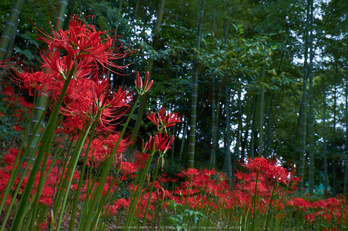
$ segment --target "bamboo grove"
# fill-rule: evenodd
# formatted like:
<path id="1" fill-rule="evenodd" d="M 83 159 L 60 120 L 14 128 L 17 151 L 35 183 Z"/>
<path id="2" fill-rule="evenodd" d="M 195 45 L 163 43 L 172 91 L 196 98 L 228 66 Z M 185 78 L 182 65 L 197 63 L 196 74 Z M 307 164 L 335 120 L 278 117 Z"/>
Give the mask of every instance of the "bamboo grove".
<path id="1" fill-rule="evenodd" d="M 174 0 L 62 1 L 37 1 L 5 0 L 0 3 L 1 42 L 0 47 L 1 59 L 6 59 L 13 55 L 32 68 L 36 68 L 41 64 L 35 59 L 39 54 L 36 28 L 43 28 L 47 31 L 57 30 L 56 26 L 67 28 L 69 23 L 63 19 L 77 13 L 94 16 L 91 23 L 115 36 L 124 44 L 131 46 L 136 52 L 122 60 L 115 61 L 120 66 L 130 63 L 119 76 L 109 71 L 111 85 L 132 86 L 132 78 L 124 77 L 136 70 L 142 73 L 149 72 L 150 77 L 156 83 L 141 101 L 126 133 L 134 142 L 127 150 L 128 154 L 141 148 L 141 140 L 151 131 L 155 129 L 153 125 L 143 120 L 148 111 L 158 110 L 163 107 L 170 111 L 179 112 L 182 122 L 170 128 L 176 138 L 166 160 L 170 162 L 169 171 L 175 171 L 183 166 L 216 168 L 225 172 L 231 180 L 233 174 L 247 158 L 264 157 L 268 159 L 277 159 L 282 165 L 294 170 L 303 179 L 298 186 L 309 193 L 342 194 L 347 195 L 348 175 L 348 61 L 347 52 L 348 2 L 335 0 L 309 0 L 305 1 L 293 0 L 232 0 Z M 5 131 L 0 138 L 2 145 L 11 131 Z M 45 108 L 46 99 L 42 98 L 40 108 Z"/>

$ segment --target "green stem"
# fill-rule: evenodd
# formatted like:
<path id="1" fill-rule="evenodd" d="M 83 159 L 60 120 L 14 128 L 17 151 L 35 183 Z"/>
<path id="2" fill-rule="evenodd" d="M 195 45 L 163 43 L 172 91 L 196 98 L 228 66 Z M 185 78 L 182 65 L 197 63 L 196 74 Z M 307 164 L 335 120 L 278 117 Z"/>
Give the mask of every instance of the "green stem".
<path id="1" fill-rule="evenodd" d="M 93 214 L 94 214 L 95 208 L 97 204 L 100 199 L 100 195 L 102 195 L 103 187 L 105 183 L 106 179 L 112 165 L 112 161 L 109 161 L 106 166 L 103 170 L 97 190 L 94 193 L 95 195 L 92 200 L 86 219 L 80 219 L 80 222 L 84 222 L 84 224 L 82 230 L 89 230 L 90 228 L 91 223 Z M 136 107 L 137 103 L 139 102 L 140 96 L 138 96 L 129 115 L 125 124 L 119 136 L 117 143 L 116 143 L 111 155 L 113 157 L 115 154 L 127 127 Z M 95 214 L 95 217 L 98 217 L 98 214 Z M 101 206 L 103 205 L 98 205 Z"/>
<path id="2" fill-rule="evenodd" d="M 88 158 L 88 156 L 90 148 L 93 138 L 95 130 L 96 127 L 98 123 L 98 119 L 101 113 L 101 111 L 98 111 L 98 113 L 94 122 L 91 131 L 91 133 L 87 149 L 85 155 L 79 180 L 77 189 L 75 194 L 71 216 L 69 227 L 69 231 L 72 231 L 74 227 L 75 220 L 77 207 L 80 195 L 81 188 L 82 186 L 83 178 Z"/>
<path id="3" fill-rule="evenodd" d="M 55 129 L 59 111 L 61 105 L 67 89 L 73 74 L 75 67 L 73 69 L 64 83 L 62 91 L 57 103 L 56 107 L 52 114 L 42 135 L 43 137 L 42 142 L 42 146 L 40 147 L 38 155 L 29 177 L 25 188 L 16 214 L 13 221 L 11 230 L 20 230 L 19 226 L 20 222 L 25 216 L 25 209 L 27 206 L 30 196 L 33 185 L 42 160 L 45 153 L 49 153 L 51 146 L 53 134 Z"/>
<path id="4" fill-rule="evenodd" d="M 92 126 L 92 124 L 90 124 L 85 132 L 82 140 L 80 144 L 75 150 L 73 155 L 74 159 L 72 158 L 71 162 L 73 163 L 73 167 L 71 171 L 71 174 L 68 185 L 67 185 L 65 194 L 62 206 L 60 215 L 59 220 L 57 224 L 57 231 L 59 231 L 61 226 L 61 224 L 63 217 L 63 212 L 65 208 L 68 196 L 68 194 L 70 190 L 73 178 L 73 175 L 75 171 L 79 157 L 83 147 L 83 145 L 87 137 Z M 96 121 L 97 121 L 99 117 L 97 117 Z M 79 177 L 82 178 L 83 178 L 83 176 Z M 76 196 L 80 196 L 78 195 L 76 194 Z M 73 216 L 74 214 L 70 215 Z"/>
<path id="5" fill-rule="evenodd" d="M 19 148 L 17 156 L 14 163 L 14 166 L 18 166 L 11 172 L 11 175 L 6 187 L 5 191 L 3 195 L 3 198 L 0 205 L 0 211 L 3 211 L 4 206 L 6 201 L 6 199 L 10 193 L 12 187 L 16 177 L 21 168 L 21 166 L 24 161 L 24 154 L 21 158 L 20 152 L 21 153 L 25 143 L 24 141 L 28 135 L 30 125 L 30 121 L 28 121 L 28 123 L 26 127 L 25 134 L 24 132 L 25 135 L 21 144 L 20 148 Z M 33 110 L 35 106 L 35 103 L 37 94 L 35 92 L 34 97 L 34 101 L 33 106 L 31 110 L 31 114 L 29 118 L 31 118 L 33 113 Z M 22 178 L 24 179 L 25 175 L 25 174 L 26 173 L 22 174 Z M 3 226 L 5 226 L 6 221 L 3 221 Z M 43 118 L 40 118 L 40 120 L 41 122 Z M 38 129 L 37 127 L 35 130 Z M 16 196 L 15 194 L 14 197 Z"/>
<path id="6" fill-rule="evenodd" d="M 101 200 L 101 205 L 104 205 L 109 194 L 113 184 L 114 184 L 115 181 L 117 177 L 116 177 L 120 171 L 122 166 L 122 164 L 113 178 L 113 180 L 111 182 L 107 191 L 103 196 Z M 98 209 L 97 214 L 101 214 L 101 212 L 103 208 L 102 206 L 99 206 L 99 211 Z M 94 220 L 91 226 L 91 227 L 95 227 L 97 222 L 97 220 Z M 117 199 L 118 198 L 114 199 L 117 200 Z M 107 207 L 107 209 L 106 212 L 108 209 Z"/>
<path id="7" fill-rule="evenodd" d="M 143 187 L 145 181 L 146 175 L 146 174 L 148 171 L 151 164 L 154 153 L 152 153 L 148 159 L 146 163 L 146 165 L 142 173 L 139 177 L 140 179 L 139 184 L 135 191 L 133 191 L 131 198 L 131 202 L 129 208 L 128 214 L 126 219 L 125 226 L 123 229 L 124 230 L 129 230 L 129 226 L 131 226 L 136 210 L 136 206 L 141 194 L 141 190 Z"/>
<path id="8" fill-rule="evenodd" d="M 257 171 L 256 179 L 255 188 L 255 192 L 253 196 L 253 210 L 251 211 L 252 221 L 252 230 L 256 230 L 254 228 L 255 221 L 254 223 L 255 217 L 255 213 L 256 203 L 257 187 L 259 172 Z"/>
<path id="9" fill-rule="evenodd" d="M 157 175 L 159 170 L 160 164 L 159 162 L 160 158 L 164 158 L 162 157 L 160 157 L 157 162 L 157 163 L 154 176 L 153 175 L 153 180 L 149 194 L 149 198 L 148 199 L 146 208 L 144 216 L 143 223 L 146 224 L 146 217 L 150 203 L 151 197 L 154 187 Z"/>
<path id="10" fill-rule="evenodd" d="M 273 197 L 274 195 L 275 187 L 273 187 L 270 200 L 269 205 L 269 207 L 266 221 L 265 230 L 267 230 L 269 218 L 270 216 L 272 204 Z M 278 186 L 278 183 L 277 184 Z"/>
<path id="11" fill-rule="evenodd" d="M 80 147 L 83 139 L 83 135 L 87 129 L 87 124 L 89 123 L 84 123 L 83 127 L 77 140 L 74 151 L 73 151 L 70 156 L 70 152 L 69 151 L 69 156 L 65 161 L 65 162 L 62 169 L 63 170 L 60 178 L 58 187 L 56 188 L 58 189 L 56 194 L 54 206 L 53 210 L 54 214 L 58 214 L 58 211 L 60 208 L 63 196 L 66 188 L 66 184 L 68 183 L 68 176 L 72 173 L 71 170 L 73 167 L 73 161 L 69 157 L 72 156 L 73 158 L 76 154 L 75 153 L 76 147 Z"/>

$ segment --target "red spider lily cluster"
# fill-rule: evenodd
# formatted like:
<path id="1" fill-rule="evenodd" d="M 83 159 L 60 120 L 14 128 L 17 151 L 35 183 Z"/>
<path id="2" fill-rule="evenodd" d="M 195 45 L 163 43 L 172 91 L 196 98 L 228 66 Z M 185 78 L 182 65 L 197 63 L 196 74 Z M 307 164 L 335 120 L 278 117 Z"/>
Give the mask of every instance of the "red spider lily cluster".
<path id="1" fill-rule="evenodd" d="M 275 166 L 273 162 L 271 163 L 264 158 L 256 157 L 256 158 L 248 160 L 248 164 L 241 164 L 251 171 L 248 173 L 242 173 L 237 171 L 235 174 L 237 178 L 240 182 L 239 186 L 241 190 L 247 191 L 251 194 L 254 194 L 256 188 L 256 192 L 263 196 L 270 196 L 273 188 L 276 187 L 276 190 L 283 188 L 278 186 L 287 186 L 288 191 L 286 192 L 291 194 L 297 190 L 297 183 L 300 179 L 294 176 L 289 172 L 281 166 Z"/>
<path id="2" fill-rule="evenodd" d="M 119 133 L 115 134 L 112 134 L 107 137 L 105 137 L 101 135 L 100 136 L 93 139 L 91 145 L 90 150 L 87 155 L 88 155 L 88 159 L 87 166 L 96 167 L 103 163 L 105 160 L 110 158 L 113 149 L 115 144 L 119 138 Z M 122 158 L 120 154 L 125 152 L 126 149 L 130 142 L 124 139 L 122 139 L 117 149 L 115 159 L 115 166 L 119 166 L 121 164 Z M 82 152 L 81 155 L 82 157 L 86 155 L 86 152 Z M 86 143 L 84 146 L 85 151 L 86 149 L 88 144 Z"/>
<path id="3" fill-rule="evenodd" d="M 53 31 L 53 37 L 44 31 L 38 30 L 42 33 L 38 38 L 48 45 L 48 50 L 40 52 L 42 61 L 39 71 L 35 72 L 27 71 L 23 69 L 14 68 L 15 72 L 10 78 L 20 87 L 31 95 L 34 91 L 39 93 L 46 92 L 54 101 L 58 99 L 65 81 L 72 74 L 72 79 L 66 92 L 63 105 L 59 111 L 72 121 L 77 123 L 74 127 L 79 128 L 82 121 L 93 118 L 100 112 L 99 121 L 103 128 L 110 131 L 120 118 L 127 113 L 131 102 L 133 98 L 129 91 L 121 87 L 110 91 L 109 79 L 105 77 L 105 71 L 110 70 L 114 72 L 113 69 L 122 70 L 129 65 L 121 66 L 117 65 L 114 61 L 128 56 L 134 52 L 123 46 L 114 47 L 116 43 L 121 43 L 116 38 L 112 38 L 105 32 L 97 31 L 93 25 L 88 25 L 86 21 L 89 17 L 80 19 L 79 15 L 75 15 L 71 18 L 69 29 L 64 31 L 60 29 L 57 31 Z"/>
<path id="4" fill-rule="evenodd" d="M 162 135 L 159 131 L 156 135 L 152 136 L 150 136 L 149 141 L 150 142 L 143 143 L 143 152 L 147 152 L 148 151 L 153 152 L 158 151 L 162 153 L 166 153 L 168 149 L 170 149 L 172 144 L 174 140 L 174 136 L 170 136 L 166 134 Z"/>
<path id="5" fill-rule="evenodd" d="M 236 209 L 264 213 L 270 205 L 277 211 L 276 219 L 282 219 L 291 207 L 310 223 L 314 225 L 320 220 L 340 224 L 342 218 L 347 219 L 348 206 L 344 197 L 330 198 L 326 200 L 313 201 L 289 195 L 294 192 L 297 181 L 291 181 L 291 174 L 284 169 L 285 174 L 289 178 L 285 185 L 282 178 L 275 178 L 268 174 L 267 169 L 280 168 L 273 173 L 278 176 L 279 171 L 283 172 L 280 166 L 275 166 L 264 159 L 256 159 L 255 161 L 249 160 L 248 164 L 245 164 L 246 169 L 255 170 L 249 173 L 236 173 L 238 181 L 233 190 L 230 189 L 224 174 L 208 169 L 199 170 L 193 169 L 184 170 L 175 177 L 169 177 L 163 172 L 154 182 L 154 193 L 149 192 L 153 182 L 148 182 L 141 190 L 142 195 L 136 204 L 136 215 L 140 218 L 144 217 L 148 201 L 150 201 L 148 209 L 155 210 L 157 206 L 161 206 L 165 209 L 169 201 L 185 205 L 194 210 L 204 209 L 211 212 L 223 209 L 230 212 Z M 132 181 L 135 172 L 144 167 L 148 154 L 138 154 L 134 163 L 123 161 L 121 165 L 121 170 L 114 181 L 112 177 L 108 178 L 103 190 L 103 194 L 110 190 L 110 195 L 117 192 L 121 185 L 127 185 L 129 192 L 140 186 L 127 183 Z M 39 202 L 43 206 L 50 207 L 55 194 L 56 187 L 60 178 L 65 172 L 57 162 L 50 173 Z M 3 156 L 2 164 L 6 164 L 0 170 L 0 196 L 6 185 L 14 163 L 18 150 L 13 149 Z M 122 211 L 127 211 L 130 205 L 130 198 L 119 198 L 104 206 L 104 214 L 110 216 L 116 215 Z M 98 182 L 93 180 L 86 180 L 85 184 L 82 189 L 80 199 L 85 200 L 87 195 L 92 195 L 94 189 L 98 186 Z M 171 189 L 167 186 L 181 181 L 179 186 Z M 77 171 L 73 175 L 74 183 L 80 177 Z M 145 216 L 149 219 L 154 219 L 154 214 L 148 212 Z M 9 204 L 14 198 L 8 197 L 5 202 Z M 274 191 L 275 196 L 271 200 L 271 191 L 276 187 Z M 256 190 L 258 200 L 252 201 Z M 72 192 L 78 186 L 72 183 Z M 38 174 L 37 181 L 39 180 L 40 174 Z M 254 174 L 258 172 L 258 177 Z M 265 170 L 264 174 L 261 169 Z M 25 181 L 21 184 L 25 185 Z"/>
<path id="6" fill-rule="evenodd" d="M 32 107 L 32 103 L 28 103 L 23 97 L 15 93 L 13 88 L 9 85 L 5 85 L 1 92 L 2 96 L 0 100 L 0 108 L 5 110 L 0 110 L 0 117 L 4 117 L 0 119 L 2 122 L 9 121 L 12 127 L 8 127 L 6 130 L 2 130 L 3 137 L 0 137 L 0 141 L 7 140 L 17 140 L 18 133 L 22 131 L 26 122 L 28 121 L 27 115 L 31 113 Z M 14 141 L 10 146 L 14 147 L 16 143 Z"/>
<path id="7" fill-rule="evenodd" d="M 173 113 L 171 112 L 167 114 L 165 114 L 165 108 L 162 108 L 159 113 L 152 112 L 146 117 L 151 120 L 150 121 L 156 125 L 158 131 L 156 135 L 152 136 L 150 136 L 149 141 L 145 143 L 143 142 L 142 148 L 143 152 L 147 152 L 148 151 L 153 152 L 158 151 L 164 154 L 165 153 L 170 149 L 174 140 L 174 136 L 169 136 L 166 128 L 176 125 L 176 123 L 181 122 L 181 117 L 177 115 L 179 114 L 177 113 Z"/>
<path id="8" fill-rule="evenodd" d="M 339 225 L 342 219 L 347 219 L 345 215 L 348 211 L 346 200 L 341 197 L 311 202 L 305 199 L 291 196 L 297 189 L 296 187 L 298 179 L 281 166 L 276 166 L 263 158 L 259 158 L 254 161 L 250 159 L 248 163 L 244 165 L 247 169 L 254 170 L 250 173 L 236 173 L 238 181 L 233 190 L 230 189 L 225 175 L 214 170 L 205 169 L 201 170 L 194 169 L 190 169 L 177 174 L 175 178 L 167 177 L 167 174 L 163 173 L 156 179 L 154 187 L 157 191 L 152 195 L 149 194 L 150 182 L 146 187 L 141 189 L 144 197 L 140 198 L 137 204 L 138 217 L 142 218 L 149 197 L 151 202 L 150 207 L 152 210 L 162 202 L 165 209 L 168 204 L 168 200 L 187 206 L 191 209 L 196 210 L 204 210 L 212 212 L 222 209 L 229 211 L 244 209 L 245 212 L 250 211 L 264 213 L 271 206 L 277 213 L 276 219 L 283 219 L 290 208 L 304 213 L 302 216 L 309 222 L 314 225 L 320 220 L 325 220 L 329 222 L 335 221 Z M 108 215 L 115 215 L 122 210 L 127 210 L 129 206 L 129 200 L 125 199 L 120 199 L 109 206 L 107 212 Z M 168 184 L 172 184 L 179 181 L 183 181 L 180 185 L 170 190 L 165 189 Z M 257 200 L 253 202 L 253 196 L 256 190 L 257 196 Z M 271 200 L 271 193 L 275 186 L 273 198 Z M 147 218 L 153 218 L 151 214 L 147 214 Z M 256 177 L 257 171 L 259 175 L 256 183 Z M 279 172 L 283 174 L 283 178 L 279 176 Z M 131 185 L 131 189 L 137 186 Z M 284 184 L 285 177 L 287 180 Z"/>
<path id="9" fill-rule="evenodd" d="M 181 122 L 181 117 L 177 114 L 179 113 L 171 113 L 165 114 L 165 108 L 162 108 L 159 113 L 153 113 L 155 112 L 150 113 L 147 117 L 149 119 L 157 126 L 158 130 L 162 129 L 163 128 L 165 129 L 169 127 L 174 126 L 177 122 Z M 160 126 L 161 124 L 161 128 Z"/>
<path id="10" fill-rule="evenodd" d="M 9 85 L 5 85 L 7 86 L 4 86 L 1 92 L 3 95 L 4 96 L 0 99 L 5 102 L 7 103 L 6 108 L 11 109 L 11 108 L 15 108 L 17 105 L 22 107 L 22 109 L 16 108 L 16 110 L 14 116 L 21 120 L 23 119 L 23 115 L 28 113 L 29 114 L 31 110 L 32 106 L 32 103 L 27 102 L 22 96 L 17 96 L 19 95 L 15 93 L 13 88 Z M 24 108 L 25 112 L 23 110 Z"/>
<path id="11" fill-rule="evenodd" d="M 39 200 L 39 204 L 50 207 L 52 204 L 57 187 L 61 179 L 68 178 L 68 179 L 72 176 L 74 181 L 78 180 L 80 176 L 76 170 L 73 174 L 66 175 L 66 168 L 62 168 L 60 162 L 53 163 L 50 159 L 46 168 L 44 172 L 47 177 L 41 196 Z M 6 187 L 9 181 L 12 170 L 13 172 L 15 160 L 18 154 L 18 149 L 12 149 L 5 155 L 4 155 L 2 163 L 4 166 L 0 168 L 0 173 L 1 177 L 0 182 L 0 197 L 3 198 L 3 194 Z M 32 198 L 35 195 L 39 181 L 41 173 L 38 172 L 35 179 L 33 191 L 32 189 L 31 193 Z M 12 190 L 15 190 L 19 183 L 20 174 L 18 175 L 12 188 Z M 25 177 L 21 185 L 21 190 L 23 190 L 27 182 L 28 177 Z M 9 196 L 6 200 L 6 204 L 9 205 L 12 200 L 17 198 L 12 198 Z M 51 170 L 47 176 L 47 172 L 48 168 L 51 163 L 55 165 Z M 25 162 L 22 166 L 23 168 L 27 166 Z M 31 168 L 31 166 L 28 167 Z"/>
<path id="12" fill-rule="evenodd" d="M 63 76 L 67 76 L 68 72 L 77 60 L 81 60 L 80 65 L 81 69 L 77 68 L 76 72 L 85 73 L 95 73 L 98 69 L 98 63 L 103 68 L 109 68 L 113 67 L 118 69 L 122 69 L 127 66 L 119 66 L 112 61 L 125 58 L 129 55 L 129 52 L 125 50 L 125 47 L 119 47 L 115 48 L 115 41 L 106 32 L 98 31 L 96 30 L 94 25 L 87 25 L 86 20 L 89 18 L 81 19 L 79 15 L 74 15 L 71 19 L 69 29 L 64 31 L 60 29 L 57 32 L 53 30 L 53 37 L 43 31 L 39 31 L 43 34 L 38 38 L 48 44 L 49 52 L 49 59 L 45 59 L 45 54 L 43 59 L 44 59 L 43 67 L 48 67 Z M 61 58 L 59 50 L 63 50 L 68 51 L 66 55 Z M 81 68 L 86 65 L 87 68 Z"/>

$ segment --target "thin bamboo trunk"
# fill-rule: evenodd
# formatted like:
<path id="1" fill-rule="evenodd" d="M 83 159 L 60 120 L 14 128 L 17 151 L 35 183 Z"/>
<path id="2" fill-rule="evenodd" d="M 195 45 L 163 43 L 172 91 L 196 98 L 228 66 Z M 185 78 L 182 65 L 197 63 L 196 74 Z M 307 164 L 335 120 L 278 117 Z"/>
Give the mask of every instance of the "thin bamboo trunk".
<path id="1" fill-rule="evenodd" d="M 328 169 L 327 156 L 326 139 L 326 120 L 325 116 L 326 112 L 326 94 L 324 89 L 323 98 L 323 148 L 324 162 L 323 160 L 324 168 L 324 194 L 327 194 L 328 190 Z"/>
<path id="2" fill-rule="evenodd" d="M 348 66 L 346 70 L 346 74 L 345 83 L 346 81 L 345 90 L 345 101 L 346 123 L 346 152 L 345 167 L 344 184 L 344 186 L 343 195 L 347 197 L 348 177 Z"/>
<path id="3" fill-rule="evenodd" d="M 304 61 L 303 76 L 302 100 L 302 112 L 301 133 L 301 143 L 300 154 L 299 173 L 299 177 L 302 179 L 299 181 L 298 188 L 300 193 L 304 186 L 304 173 L 305 166 L 306 138 L 306 127 L 307 113 L 306 109 L 307 105 L 307 89 L 308 67 L 308 62 L 307 64 L 308 54 L 309 38 L 308 34 L 309 30 L 309 22 L 310 8 L 311 0 L 307 0 L 306 18 L 305 35 Z"/>
<path id="4" fill-rule="evenodd" d="M 17 29 L 19 16 L 21 11 L 21 9 L 25 1 L 23 0 L 15 0 L 12 7 L 9 17 L 2 34 L 0 38 L 0 65 L 4 59 L 11 57 L 15 38 Z M 2 90 L 3 86 L 4 85 L 0 84 L 0 91 Z M 1 75 L 0 78 L 1 80 Z"/>
<path id="5" fill-rule="evenodd" d="M 198 26 L 197 31 L 196 42 L 195 51 L 196 49 L 195 55 L 193 71 L 193 81 L 192 96 L 191 113 L 190 128 L 189 149 L 188 167 L 193 169 L 194 165 L 195 153 L 196 130 L 196 125 L 197 107 L 197 103 L 198 81 L 198 52 L 200 49 L 201 36 L 202 30 L 202 26 L 205 0 L 201 0 L 201 8 L 199 14 Z"/>
<path id="6" fill-rule="evenodd" d="M 182 159 L 182 155 L 184 151 L 185 142 L 187 134 L 188 127 L 188 123 L 187 121 L 183 121 L 184 125 L 184 128 L 182 140 L 180 150 L 179 157 L 179 161 L 180 163 Z"/>
<path id="7" fill-rule="evenodd" d="M 220 103 L 218 103 L 216 109 L 216 120 L 215 118 L 216 124 L 215 122 L 214 129 L 213 144 L 213 148 L 214 152 L 211 157 L 212 159 L 211 158 L 212 168 L 216 168 L 216 154 L 219 147 L 218 146 L 218 140 L 219 126 L 220 110 L 221 108 Z"/>
<path id="8" fill-rule="evenodd" d="M 120 21 L 122 9 L 123 0 L 120 0 L 118 11 L 117 20 L 117 25 L 115 30 L 115 34 L 119 33 L 118 32 L 118 28 L 120 24 Z"/>
<path id="9" fill-rule="evenodd" d="M 262 157 L 263 155 L 263 125 L 264 111 L 263 113 L 264 107 L 264 89 L 262 86 L 261 93 L 260 106 L 259 129 L 259 151 L 257 156 Z M 265 66 L 263 63 L 262 74 L 262 79 L 266 78 L 265 77 Z"/>
<path id="10" fill-rule="evenodd" d="M 332 163 L 332 188 L 331 190 L 334 196 L 336 193 L 336 156 L 337 148 L 335 142 L 333 145 L 333 153 L 330 155 Z M 336 110 L 337 104 L 337 86 L 335 86 L 334 95 L 334 104 L 333 108 L 334 112 L 333 125 L 333 130 L 334 136 L 336 133 L 336 125 L 337 114 Z M 334 76 L 337 76 L 337 62 L 336 65 L 336 75 Z"/>
<path id="11" fill-rule="evenodd" d="M 298 120 L 297 120 L 295 132 L 293 144 L 293 148 L 292 163 L 294 165 L 296 165 L 296 169 L 298 167 L 298 163 L 297 161 L 296 154 L 298 150 L 298 146 L 297 141 L 298 143 L 299 132 L 301 124 L 302 114 L 302 101 L 301 103 L 301 107 L 300 105 Z"/>
<path id="12" fill-rule="evenodd" d="M 233 188 L 232 179 L 232 170 L 233 172 L 232 166 L 231 149 L 230 151 L 231 139 L 231 129 L 230 116 L 231 118 L 230 109 L 230 98 L 231 98 L 230 94 L 230 90 L 228 86 L 226 84 L 225 89 L 225 96 L 226 94 L 225 103 L 226 122 L 225 135 L 225 150 L 227 169 L 228 177 L 229 181 L 229 185 L 231 189 Z"/>
<path id="13" fill-rule="evenodd" d="M 211 168 L 213 168 L 215 167 L 214 163 L 216 152 L 215 140 L 214 140 L 216 136 L 215 133 L 216 129 L 215 129 L 217 124 L 215 111 L 216 109 L 216 104 L 215 100 L 216 100 L 215 96 L 215 92 L 214 95 L 212 105 L 212 147 L 211 151 L 210 162 Z M 213 88 L 214 86 L 215 78 L 214 76 L 213 83 Z"/>
<path id="14" fill-rule="evenodd" d="M 310 11 L 310 35 L 309 42 L 310 50 L 309 71 L 309 89 L 308 100 L 309 106 L 308 104 L 309 109 L 308 122 L 309 124 L 308 129 L 309 141 L 308 139 L 309 146 L 308 150 L 309 160 L 309 186 L 308 188 L 310 195 L 313 195 L 314 185 L 314 173 L 315 169 L 314 156 L 313 150 L 314 142 L 314 133 L 313 129 L 314 127 L 314 123 L 313 100 L 313 62 L 312 62 L 314 54 L 312 41 L 313 41 L 312 25 L 313 23 L 313 3 L 311 0 Z"/>
<path id="15" fill-rule="evenodd" d="M 241 91 L 239 91 L 238 94 L 238 125 L 236 137 L 236 140 L 234 154 L 233 153 L 234 158 L 232 159 L 236 159 L 239 160 L 240 158 L 240 150 L 239 150 L 241 145 L 241 141 L 242 125 L 242 118 L 243 110 L 241 96 Z"/>
<path id="16" fill-rule="evenodd" d="M 251 135 L 250 150 L 250 156 L 253 160 L 255 157 L 255 142 L 256 126 L 256 112 L 257 96 L 253 96 L 255 97 L 255 103 L 253 105 L 252 112 L 253 110 L 252 121 Z"/>
<path id="17" fill-rule="evenodd" d="M 247 118 L 247 125 L 245 131 L 244 139 L 241 145 L 241 162 L 244 162 L 245 156 L 246 145 L 248 141 L 249 131 L 250 130 L 251 118 L 253 114 L 253 110 L 255 106 L 255 97 L 253 97 L 251 108 L 250 112 Z"/>
<path id="18" fill-rule="evenodd" d="M 216 77 L 217 76 L 213 75 L 212 87 L 213 91 L 212 108 L 212 146 L 210 160 L 210 164 L 211 168 L 215 168 L 215 162 L 216 148 L 215 143 L 216 145 L 215 137 L 216 139 L 215 131 L 216 133 L 216 123 L 217 125 L 216 116 L 216 95 L 215 82 Z M 215 37 L 216 31 L 216 3 L 214 0 L 213 17 L 213 31 Z"/>
<path id="19" fill-rule="evenodd" d="M 265 157 L 268 157 L 270 151 L 270 155 L 273 153 L 269 150 L 271 149 L 271 142 L 272 124 L 272 113 L 274 97 L 274 93 L 272 93 L 268 115 L 267 130 L 266 134 L 265 149 Z"/>
<path id="20" fill-rule="evenodd" d="M 10 58 L 10 56 L 11 58 L 13 53 L 14 47 L 16 37 L 16 33 L 15 29 L 12 33 L 10 38 L 11 38 L 8 44 L 7 51 L 5 55 L 4 54 L 4 58 L 5 60 Z M 18 24 L 18 20 L 15 27 L 17 28 Z"/>

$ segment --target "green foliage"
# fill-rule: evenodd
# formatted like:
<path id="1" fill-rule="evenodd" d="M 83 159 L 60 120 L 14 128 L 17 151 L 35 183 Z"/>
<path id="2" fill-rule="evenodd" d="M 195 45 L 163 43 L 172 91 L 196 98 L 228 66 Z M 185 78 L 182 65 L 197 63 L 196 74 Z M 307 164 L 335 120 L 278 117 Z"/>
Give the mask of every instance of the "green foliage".
<path id="1" fill-rule="evenodd" d="M 28 109 L 20 105 L 20 103 L 23 99 L 23 97 L 17 97 L 14 95 L 9 99 L 7 94 L 5 98 L 4 93 L 0 93 L 0 142 L 1 142 L 0 146 L 5 150 L 7 150 L 16 146 L 20 140 L 22 132 L 21 131 L 25 126 L 28 120 L 27 116 L 28 114 Z"/>
<path id="2" fill-rule="evenodd" d="M 153 111 L 163 106 L 189 118 L 192 93 L 192 62 L 196 53 L 199 58 L 199 64 L 196 150 L 199 164 L 208 164 L 212 135 L 212 104 L 213 98 L 220 106 L 218 126 L 218 139 L 222 145 L 222 130 L 225 126 L 225 97 L 223 89 L 227 84 L 232 92 L 231 110 L 231 140 L 236 144 L 239 130 L 242 134 L 239 144 L 245 143 L 245 155 L 251 155 L 251 136 L 255 137 L 254 150 L 258 151 L 258 129 L 251 134 L 252 125 L 259 127 L 260 99 L 256 100 L 256 109 L 252 111 L 252 103 L 264 88 L 265 92 L 264 114 L 265 120 L 264 138 L 268 134 L 270 152 L 272 156 L 277 155 L 290 166 L 292 162 L 298 161 L 299 136 L 296 132 L 300 126 L 298 119 L 300 111 L 302 84 L 301 78 L 303 70 L 302 63 L 304 34 L 305 30 L 305 1 L 292 0 L 280 1 L 239 1 L 207 0 L 202 33 L 201 51 L 194 51 L 197 28 L 197 17 L 200 1 L 178 0 L 167 0 L 159 37 L 159 44 L 155 51 L 152 47 L 155 20 L 159 7 L 159 1 L 149 0 L 139 0 L 123 1 L 120 9 L 120 1 L 90 1 L 76 0 L 69 5 L 69 15 L 75 12 L 83 17 L 89 15 L 96 15 L 87 21 L 109 31 L 110 36 L 121 35 L 120 42 L 127 46 L 132 43 L 132 50 L 140 49 L 135 54 L 123 60 L 116 61 L 119 65 L 135 63 L 123 71 L 116 70 L 122 74 L 130 74 L 135 71 L 145 72 L 150 56 L 154 61 L 151 78 L 156 82 L 148 98 L 147 111 Z M 334 123 L 339 127 L 345 127 L 346 120 L 345 99 L 347 60 L 346 44 L 347 12 L 347 1 L 314 1 L 315 15 L 312 27 L 315 49 L 313 102 L 315 119 L 318 123 L 314 127 L 314 152 L 319 154 L 316 160 L 316 169 L 323 169 L 322 141 L 323 133 L 322 117 L 323 93 L 327 93 L 324 102 L 328 105 L 326 115 L 328 127 L 333 127 Z M 41 42 L 37 40 L 37 28 L 42 29 L 50 34 L 51 28 L 55 29 L 55 12 L 56 0 L 30 1 L 25 2 L 20 18 L 15 46 L 15 54 L 24 62 L 29 62 L 35 70 L 40 64 L 34 57 L 39 57 L 37 46 L 41 46 Z M 327 129 L 327 135 L 330 154 L 337 165 L 335 169 L 343 169 L 346 156 L 345 133 L 339 130 Z M 0 32 L 2 32 L 13 4 L 13 0 L 2 0 L 0 4 Z M 133 85 L 132 76 L 113 75 L 113 85 Z M 144 119 L 143 123 L 144 127 L 141 131 L 140 138 L 146 137 L 153 129 Z M 223 166 L 224 156 L 223 150 L 219 149 L 217 155 L 217 167 Z M 2 124 L 11 123 L 11 119 L 2 118 Z M 265 77 L 261 79 L 262 67 L 265 63 Z M 235 97 L 241 93 L 240 108 Z M 255 122 L 251 117 L 256 112 Z M 271 97 L 274 98 L 271 111 Z"/>
<path id="3" fill-rule="evenodd" d="M 186 230 L 191 230 L 193 227 L 198 226 L 199 221 L 207 217 L 200 212 L 196 211 L 195 211 L 185 208 L 186 207 L 181 204 L 177 204 L 173 200 L 168 203 L 166 210 L 173 210 L 173 215 L 166 217 L 165 221 L 165 225 L 167 225 L 173 227 L 178 231 L 183 230 L 188 231 Z"/>

